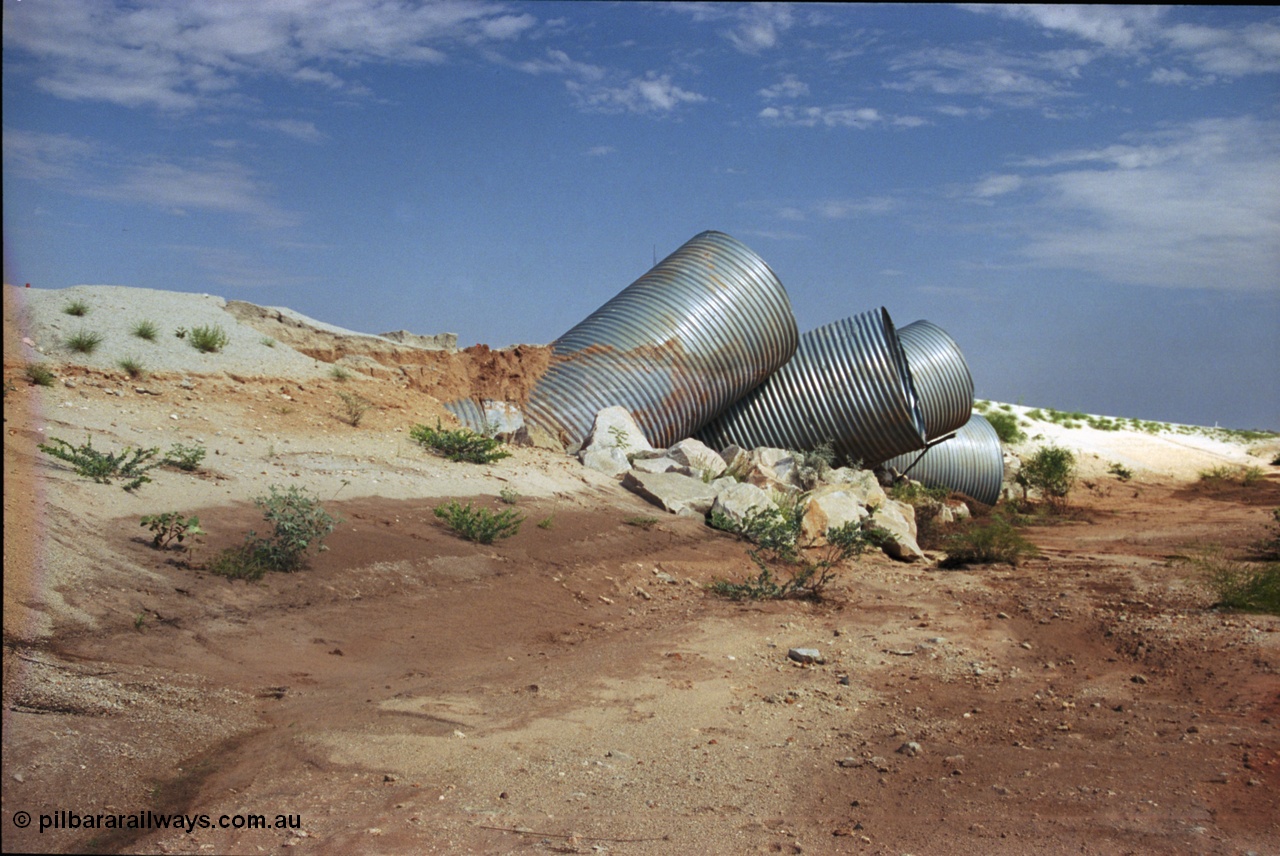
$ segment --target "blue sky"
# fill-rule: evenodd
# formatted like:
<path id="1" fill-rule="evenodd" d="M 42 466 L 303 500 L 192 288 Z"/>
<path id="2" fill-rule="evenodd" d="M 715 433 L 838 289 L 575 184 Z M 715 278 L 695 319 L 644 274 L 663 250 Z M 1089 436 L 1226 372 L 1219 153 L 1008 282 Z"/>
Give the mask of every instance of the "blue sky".
<path id="1" fill-rule="evenodd" d="M 801 331 L 884 304 L 899 326 L 924 317 L 947 329 L 968 357 L 979 396 L 1072 410 L 1234 427 L 1280 427 L 1280 15 L 1267 7 L 1065 7 L 413 2 L 406 0 L 3 0 L 4 263 L 6 281 L 53 288 L 90 283 L 204 292 L 297 310 L 355 330 L 459 333 L 461 344 L 545 343 L 555 339 L 697 232 L 717 228 L 745 242 L 771 265 L 789 290 Z"/>

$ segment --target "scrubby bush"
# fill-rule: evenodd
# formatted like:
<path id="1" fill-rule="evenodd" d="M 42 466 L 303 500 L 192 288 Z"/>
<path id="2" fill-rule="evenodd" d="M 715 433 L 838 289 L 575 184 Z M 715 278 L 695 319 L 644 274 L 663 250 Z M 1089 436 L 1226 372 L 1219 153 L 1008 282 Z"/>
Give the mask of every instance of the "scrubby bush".
<path id="1" fill-rule="evenodd" d="M 1014 414 L 1000 411 L 994 411 L 985 413 L 985 417 L 995 431 L 1001 443 L 1008 445 L 1019 443 L 1027 440 L 1027 435 L 1019 425 L 1018 417 Z"/>
<path id="2" fill-rule="evenodd" d="M 433 429 L 425 425 L 413 425 L 410 430 L 410 437 L 425 448 L 452 461 L 486 464 L 509 457 L 510 453 L 499 450 L 502 442 L 495 438 L 482 435 L 465 428 L 459 429 L 443 429 L 437 421 L 437 427 Z"/>
<path id="3" fill-rule="evenodd" d="M 1051 505 L 1059 506 L 1065 505 L 1066 498 L 1074 485 L 1076 476 L 1074 455 L 1070 450 L 1054 446 L 1041 447 L 1024 461 L 1016 478 L 1018 484 L 1022 486 L 1025 501 L 1028 489 L 1037 490 Z"/>
<path id="4" fill-rule="evenodd" d="M 174 443 L 166 454 L 163 463 L 183 471 L 192 472 L 198 469 L 199 465 L 208 452 L 204 447 L 197 445 L 187 445 L 179 443 Z"/>
<path id="5" fill-rule="evenodd" d="M 55 376 L 48 368 L 38 363 L 28 364 L 25 370 L 25 374 L 28 380 L 31 384 L 46 387 L 54 386 Z"/>
<path id="6" fill-rule="evenodd" d="M 271 535 L 259 536 L 256 531 L 250 531 L 242 544 L 223 550 L 210 561 L 206 568 L 209 572 L 235 579 L 258 580 L 268 571 L 293 572 L 304 567 L 307 553 L 313 547 L 319 551 L 326 550 L 323 541 L 334 529 L 339 521 L 324 509 L 317 498 L 304 488 L 293 485 L 283 489 L 276 485 L 270 485 L 267 494 L 253 498 L 254 504 L 263 511 L 264 520 L 272 526 Z"/>
<path id="7" fill-rule="evenodd" d="M 83 445 L 76 447 L 63 440 L 51 437 L 49 444 L 39 444 L 38 448 L 47 454 L 71 464 L 76 474 L 89 478 L 98 483 L 107 484 L 118 478 L 127 479 L 123 489 L 131 491 L 151 481 L 146 472 L 159 466 L 162 462 L 146 463 L 159 452 L 158 448 L 142 449 L 126 449 L 120 453 L 105 453 L 93 448 L 91 437 Z"/>
<path id="8" fill-rule="evenodd" d="M 1220 465 L 1199 472 L 1199 482 L 1209 488 L 1220 488 L 1229 485 L 1237 485 L 1245 487 L 1253 487 L 1264 480 L 1265 472 L 1262 468 L 1257 466 L 1237 467 L 1226 465 Z"/>
<path id="9" fill-rule="evenodd" d="M 1201 582 L 1215 599 L 1210 607 L 1280 615 L 1280 562 L 1274 561 L 1262 563 L 1237 561 L 1230 558 L 1219 548 L 1207 548 L 1192 556 L 1190 560 Z"/>
<path id="10" fill-rule="evenodd" d="M 518 533 L 521 524 L 525 518 L 512 509 L 505 509 L 499 512 L 494 512 L 484 508 L 476 508 L 470 502 L 465 506 L 454 500 L 434 508 L 434 515 L 445 521 L 446 525 L 465 539 L 484 544 L 491 544 L 497 539 L 509 537 Z"/>
<path id="11" fill-rule="evenodd" d="M 337 395 L 342 403 L 342 409 L 339 418 L 353 427 L 358 427 L 365 413 L 373 407 L 373 403 L 359 395 L 338 391 Z"/>
<path id="12" fill-rule="evenodd" d="M 755 575 L 738 582 L 716 578 L 709 586 L 709 590 L 718 595 L 734 600 L 785 599 L 821 599 L 827 587 L 834 579 L 839 566 L 847 560 L 861 555 L 866 549 L 883 544 L 883 537 L 879 530 L 866 528 L 861 521 L 853 521 L 826 531 L 827 546 L 820 549 L 817 560 L 810 559 L 796 547 L 795 539 L 799 527 L 793 531 L 784 518 L 763 513 L 756 515 L 750 513 L 737 533 L 756 543 L 760 549 L 749 549 L 748 554 L 757 568 Z"/>
<path id="13" fill-rule="evenodd" d="M 994 516 L 980 522 L 974 522 L 963 530 L 948 537 L 942 544 L 947 556 L 938 564 L 945 569 L 973 564 L 1005 563 L 1015 565 L 1024 558 L 1038 555 L 1038 549 L 1015 529 L 1007 520 Z"/>
<path id="14" fill-rule="evenodd" d="M 1117 462 L 1112 462 L 1109 467 L 1108 472 L 1113 475 L 1119 480 L 1123 482 L 1129 481 L 1133 476 L 1132 470 Z"/>

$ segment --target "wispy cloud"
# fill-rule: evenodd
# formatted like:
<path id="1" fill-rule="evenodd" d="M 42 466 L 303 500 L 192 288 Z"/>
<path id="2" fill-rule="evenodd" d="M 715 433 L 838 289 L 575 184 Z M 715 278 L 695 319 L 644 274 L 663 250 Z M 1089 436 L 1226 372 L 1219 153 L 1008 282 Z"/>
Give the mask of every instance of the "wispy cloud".
<path id="1" fill-rule="evenodd" d="M 1243 118 L 1205 120 L 1097 148 L 1066 151 L 1023 161 L 1022 187 L 1034 198 L 1033 207 L 1022 211 L 1028 225 L 1021 254 L 1033 264 L 1085 271 L 1113 281 L 1169 287 L 1197 287 L 1241 291 L 1274 291 L 1280 288 L 1280 185 L 1280 123 Z"/>
<path id="2" fill-rule="evenodd" d="M 665 114 L 671 112 L 681 105 L 707 102 L 706 96 L 684 89 L 673 82 L 670 75 L 650 71 L 643 77 L 634 77 L 618 85 L 586 83 L 578 80 L 566 80 L 566 86 L 583 108 L 604 112 L 628 112 L 646 114 Z"/>
<path id="3" fill-rule="evenodd" d="M 927 124 L 927 120 L 914 116 L 885 115 L 878 108 L 838 106 L 802 106 L 788 105 L 764 107 L 756 116 L 761 120 L 770 124 L 806 127 L 846 127 L 865 129 L 880 126 L 914 127 Z"/>
<path id="4" fill-rule="evenodd" d="M 1135 48 L 1146 42 L 1162 12 L 1159 7 L 1125 6 L 1112 6 L 971 4 L 963 7 L 972 11 L 993 13 L 1009 19 L 1020 20 L 1051 31 L 1076 37 L 1111 50 L 1126 50 Z"/>
<path id="5" fill-rule="evenodd" d="M 735 8 L 735 13 L 739 20 L 725 34 L 734 47 L 745 53 L 756 54 L 777 46 L 781 35 L 793 25 L 793 17 L 791 7 L 787 4 L 758 3 Z"/>
<path id="6" fill-rule="evenodd" d="M 1022 107 L 1038 106 L 1047 100 L 1068 97 L 1073 93 L 1065 81 L 1075 76 L 1084 57 L 1079 54 L 1067 57 L 1059 53 L 1037 55 L 1007 53 L 990 47 L 968 48 L 930 48 L 907 52 L 889 63 L 891 72 L 900 73 L 901 78 L 884 83 L 886 89 L 910 92 L 922 91 L 945 96 L 976 96 L 1005 106 Z"/>
<path id="7" fill-rule="evenodd" d="M 4 128 L 2 145 L 5 173 L 37 180 L 71 181 L 79 175 L 83 166 L 95 156 L 99 146 L 91 141 L 64 134 L 52 134 Z"/>
<path id="8" fill-rule="evenodd" d="M 310 143 L 319 143 L 326 139 L 326 135 L 318 130 L 312 122 L 286 119 L 266 120 L 255 123 L 260 127 L 279 132 L 296 139 Z"/>
<path id="9" fill-rule="evenodd" d="M 204 0 L 144 0 L 128 4 L 103 0 L 63 0 L 5 5 L 4 48 L 37 58 L 36 83 L 43 91 L 68 100 L 90 100 L 175 111 L 191 110 L 234 90 L 251 77 L 270 75 L 359 93 L 364 87 L 346 82 L 341 72 L 368 62 L 404 64 L 442 63 L 453 49 L 510 41 L 537 24 L 530 13 L 512 14 L 506 5 L 475 0 L 444 0 L 422 4 L 394 2 L 353 3 L 348 0 L 256 0 L 250 3 L 221 3 Z"/>

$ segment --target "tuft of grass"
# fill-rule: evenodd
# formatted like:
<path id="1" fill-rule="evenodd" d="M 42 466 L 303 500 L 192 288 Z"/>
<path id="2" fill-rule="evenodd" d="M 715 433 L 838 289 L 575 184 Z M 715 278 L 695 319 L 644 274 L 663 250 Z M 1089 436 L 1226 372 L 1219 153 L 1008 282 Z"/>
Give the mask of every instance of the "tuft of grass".
<path id="1" fill-rule="evenodd" d="M 499 500 L 508 505 L 513 505 L 517 503 L 520 497 L 519 493 L 513 488 L 509 486 L 504 486 L 499 493 Z"/>
<path id="2" fill-rule="evenodd" d="M 78 448 L 63 440 L 50 437 L 50 444 L 41 444 L 37 447 L 47 454 L 71 464 L 75 472 L 98 483 L 107 484 L 118 478 L 127 479 L 123 489 L 131 491 L 152 480 L 145 473 L 159 466 L 161 462 L 147 463 L 158 452 L 158 448 L 144 449 L 126 449 L 120 454 L 102 452 L 93 448 L 91 438 Z"/>
<path id="3" fill-rule="evenodd" d="M 93 353 L 104 341 L 104 337 L 99 333 L 82 329 L 72 334 L 64 341 L 64 345 L 71 351 L 88 355 Z"/>
<path id="4" fill-rule="evenodd" d="M 938 566 L 945 568 L 953 568 L 967 565 L 1004 563 L 1016 566 L 1022 559 L 1039 555 L 1038 549 L 1015 529 L 1006 519 L 993 516 L 982 522 L 973 524 L 947 538 L 942 545 L 947 554 Z"/>
<path id="5" fill-rule="evenodd" d="M 152 321 L 144 319 L 134 324 L 130 331 L 132 335 L 140 339 L 150 342 L 154 342 L 157 338 L 159 334 L 158 326 Z"/>
<path id="6" fill-rule="evenodd" d="M 985 417 L 995 431 L 1001 443 L 1008 445 L 1016 444 L 1027 440 L 1027 435 L 1019 425 L 1018 417 L 1014 414 L 1001 411 L 986 412 Z"/>
<path id="7" fill-rule="evenodd" d="M 141 359 L 133 355 L 129 355 L 117 361 L 117 366 L 127 374 L 130 378 L 135 379 L 140 378 L 146 374 L 144 365 Z"/>
<path id="8" fill-rule="evenodd" d="M 658 523 L 658 518 L 650 516 L 633 516 L 624 519 L 622 522 L 627 525 L 634 526 L 643 530 L 648 530 Z"/>
<path id="9" fill-rule="evenodd" d="M 358 395 L 338 391 L 338 396 L 342 403 L 342 412 L 338 415 L 340 419 L 353 427 L 358 427 L 365 413 L 373 407 L 372 402 Z"/>
<path id="10" fill-rule="evenodd" d="M 62 311 L 68 315 L 76 317 L 82 317 L 88 314 L 89 310 L 88 304 L 83 299 L 77 299 L 71 301 L 64 306 Z"/>
<path id="11" fill-rule="evenodd" d="M 329 374 L 331 378 L 340 382 L 345 382 L 351 379 L 352 374 L 349 370 L 341 366 L 335 365 L 331 367 Z"/>
<path id="12" fill-rule="evenodd" d="M 270 337 L 263 337 L 260 341 L 261 344 L 269 348 L 274 348 L 276 344 L 276 340 Z"/>
<path id="13" fill-rule="evenodd" d="M 29 382 L 34 385 L 45 387 L 49 387 L 53 386 L 55 380 L 55 376 L 48 368 L 41 364 L 35 363 L 28 365 L 25 370 L 25 374 Z"/>
<path id="14" fill-rule="evenodd" d="M 1133 476 L 1132 470 L 1117 462 L 1112 462 L 1109 467 L 1108 472 L 1113 475 L 1119 480 L 1123 482 L 1129 481 Z"/>
<path id="15" fill-rule="evenodd" d="M 434 515 L 445 521 L 446 525 L 465 539 L 484 544 L 492 544 L 496 539 L 509 537 L 518 533 L 521 524 L 525 518 L 512 509 L 505 509 L 499 512 L 494 512 L 484 508 L 476 508 L 469 502 L 465 507 L 455 500 L 434 509 Z"/>
<path id="16" fill-rule="evenodd" d="M 553 515 L 550 515 L 537 523 L 538 528 L 550 531 L 554 525 Z"/>
<path id="17" fill-rule="evenodd" d="M 510 453 L 499 450 L 502 442 L 495 438 L 478 434 L 468 429 L 443 429 L 438 421 L 435 429 L 422 425 L 413 425 L 410 430 L 410 438 L 417 442 L 425 448 L 452 461 L 485 464 L 510 457 Z"/>
<path id="18" fill-rule="evenodd" d="M 229 336 L 221 326 L 215 325 L 207 325 L 192 328 L 190 332 L 190 343 L 194 348 L 203 353 L 214 353 L 219 352 L 229 344 Z"/>

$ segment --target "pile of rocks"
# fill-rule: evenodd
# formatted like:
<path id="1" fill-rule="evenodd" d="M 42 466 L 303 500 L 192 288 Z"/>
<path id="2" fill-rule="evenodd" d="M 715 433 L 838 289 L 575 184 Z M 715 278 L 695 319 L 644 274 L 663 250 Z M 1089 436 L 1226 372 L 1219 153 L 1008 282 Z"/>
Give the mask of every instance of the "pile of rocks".
<path id="1" fill-rule="evenodd" d="M 718 452 L 696 439 L 684 439 L 666 449 L 654 449 L 625 407 L 615 406 L 599 411 L 578 457 L 584 465 L 621 479 L 623 486 L 672 514 L 703 517 L 717 512 L 740 524 L 750 512 L 805 498 L 800 535 L 805 542 L 821 547 L 828 530 L 857 520 L 889 533 L 883 548 L 890 557 L 909 562 L 926 558 L 918 543 L 914 506 L 890 499 L 870 470 L 813 466 L 803 456 L 788 450 L 764 447 L 748 450 L 732 445 Z M 945 515 L 967 515 L 968 509 L 960 502 L 943 504 Z"/>

